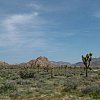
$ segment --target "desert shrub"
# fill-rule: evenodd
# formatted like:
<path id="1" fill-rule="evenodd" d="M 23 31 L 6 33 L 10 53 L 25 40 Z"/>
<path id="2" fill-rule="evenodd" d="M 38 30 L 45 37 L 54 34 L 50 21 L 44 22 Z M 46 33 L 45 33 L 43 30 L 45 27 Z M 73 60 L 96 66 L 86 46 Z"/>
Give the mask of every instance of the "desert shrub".
<path id="1" fill-rule="evenodd" d="M 9 75 L 7 74 L 11 74 L 7 71 L 2 69 L 1 71 L 0 69 L 0 75 L 1 77 L 5 77 Z"/>
<path id="2" fill-rule="evenodd" d="M 34 90 L 40 94 L 51 94 L 52 93 L 54 89 L 54 85 L 50 83 L 45 81 L 46 80 L 39 80 L 36 84 L 36 89 Z"/>
<path id="3" fill-rule="evenodd" d="M 18 75 L 14 76 L 16 75 L 10 77 L 11 80 L 16 80 L 20 78 L 20 76 Z"/>
<path id="4" fill-rule="evenodd" d="M 92 84 L 90 85 L 89 85 L 81 89 L 81 91 L 83 94 L 87 94 L 91 95 L 95 98 L 96 98 L 100 97 L 100 84 Z"/>
<path id="5" fill-rule="evenodd" d="M 15 71 L 7 69 L 4 70 L 3 68 L 1 71 L 0 69 L 0 77 L 8 79 L 16 79 L 17 78 L 18 80 L 19 77 Z"/>
<path id="6" fill-rule="evenodd" d="M 34 78 L 34 76 L 35 72 L 31 70 L 23 70 L 25 71 L 20 71 L 19 74 L 21 78 L 25 79 L 30 78 Z"/>
<path id="7" fill-rule="evenodd" d="M 14 91 L 17 90 L 16 86 L 14 82 L 6 82 L 2 84 L 1 83 L 0 90 L 0 94 L 5 93 L 9 93 Z"/>
<path id="8" fill-rule="evenodd" d="M 43 88 L 44 87 L 46 83 L 45 84 L 44 80 L 39 80 L 36 84 L 37 87 L 39 88 Z"/>
<path id="9" fill-rule="evenodd" d="M 20 79 L 15 82 L 20 85 L 26 85 L 31 84 L 33 83 L 29 80 L 24 80 Z"/>
<path id="10" fill-rule="evenodd" d="M 75 90 L 77 88 L 78 84 L 78 80 L 77 79 L 73 79 L 69 78 L 69 80 L 68 78 L 64 84 L 64 87 L 62 91 L 65 92 L 70 92 L 71 90 Z"/>
<path id="11" fill-rule="evenodd" d="M 100 71 L 95 72 L 99 75 L 100 75 Z"/>
<path id="12" fill-rule="evenodd" d="M 21 93 L 17 91 L 15 91 L 9 94 L 9 98 L 10 96 L 12 99 L 13 100 L 14 100 L 20 96 L 21 96 Z"/>

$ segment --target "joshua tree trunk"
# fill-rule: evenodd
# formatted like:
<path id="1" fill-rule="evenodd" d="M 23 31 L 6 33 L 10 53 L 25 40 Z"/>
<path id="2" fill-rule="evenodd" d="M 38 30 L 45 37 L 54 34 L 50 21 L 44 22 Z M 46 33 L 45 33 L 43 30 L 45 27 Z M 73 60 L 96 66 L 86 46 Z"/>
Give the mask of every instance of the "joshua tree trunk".
<path id="1" fill-rule="evenodd" d="M 86 67 L 86 77 L 88 77 L 88 73 L 87 75 L 88 72 L 88 69 Z"/>

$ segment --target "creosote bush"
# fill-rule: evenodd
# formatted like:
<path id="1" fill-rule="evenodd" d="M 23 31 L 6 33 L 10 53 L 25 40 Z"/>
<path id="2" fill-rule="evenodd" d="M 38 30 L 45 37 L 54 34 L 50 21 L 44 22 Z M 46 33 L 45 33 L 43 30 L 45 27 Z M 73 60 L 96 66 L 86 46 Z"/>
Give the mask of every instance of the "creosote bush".
<path id="1" fill-rule="evenodd" d="M 9 93 L 14 91 L 17 90 L 15 83 L 11 82 L 6 82 L 2 84 L 1 83 L 0 90 L 0 94 L 5 93 Z"/>
<path id="2" fill-rule="evenodd" d="M 23 70 L 25 71 L 20 71 L 19 74 L 22 79 L 33 78 L 34 78 L 34 76 L 35 72 L 31 70 Z"/>
<path id="3" fill-rule="evenodd" d="M 20 95 L 21 97 L 21 93 L 17 91 L 15 91 L 11 93 L 10 92 L 9 97 L 13 98 L 10 100 L 16 100 Z"/>
<path id="4" fill-rule="evenodd" d="M 63 88 L 62 92 L 70 92 L 71 90 L 75 90 L 77 88 L 78 84 L 78 83 L 77 79 L 67 79 L 65 83 L 64 84 L 64 90 Z"/>
<path id="5" fill-rule="evenodd" d="M 89 85 L 81 89 L 81 91 L 83 94 L 87 94 L 91 95 L 95 98 L 100 98 L 100 84 L 93 84 Z"/>

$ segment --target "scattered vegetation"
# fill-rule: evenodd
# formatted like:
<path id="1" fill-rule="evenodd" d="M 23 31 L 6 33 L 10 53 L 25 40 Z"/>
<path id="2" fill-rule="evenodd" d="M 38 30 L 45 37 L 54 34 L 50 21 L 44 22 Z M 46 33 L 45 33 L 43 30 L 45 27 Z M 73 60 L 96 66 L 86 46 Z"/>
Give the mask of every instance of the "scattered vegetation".
<path id="1" fill-rule="evenodd" d="M 13 100 L 35 100 L 100 100 L 100 69 L 96 69 L 88 70 L 88 77 L 86 77 L 86 73 L 84 72 L 84 68 L 76 66 L 66 66 L 68 65 L 60 67 L 55 67 L 45 68 L 45 69 L 41 67 L 37 68 L 32 67 L 30 68 L 22 68 L 18 66 L 11 68 L 12 67 L 8 67 L 5 69 L 2 68 L 0 71 L 0 100 L 8 100 L 6 99 Z M 90 61 L 88 57 L 87 58 L 83 58 L 86 59 L 88 58 L 88 61 Z M 89 68 L 91 67 L 87 67 L 85 68 Z M 90 57 L 89 53 L 88 56 Z"/>

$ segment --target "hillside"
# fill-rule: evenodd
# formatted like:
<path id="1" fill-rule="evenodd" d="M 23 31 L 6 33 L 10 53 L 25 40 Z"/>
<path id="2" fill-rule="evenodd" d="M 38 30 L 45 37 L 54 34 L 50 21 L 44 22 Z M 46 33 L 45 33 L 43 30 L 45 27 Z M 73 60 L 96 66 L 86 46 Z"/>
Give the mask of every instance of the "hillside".
<path id="1" fill-rule="evenodd" d="M 5 68 L 3 67 L 9 66 L 9 64 L 5 62 L 1 61 L 0 62 L 0 68 Z"/>
<path id="2" fill-rule="evenodd" d="M 29 62 L 26 63 L 26 66 L 31 66 L 29 67 L 33 66 L 37 67 L 35 66 L 46 67 L 50 67 L 48 66 L 53 67 L 57 66 L 56 65 L 55 63 L 51 63 L 51 61 L 49 61 L 47 57 L 43 57 L 41 56 L 37 58 L 29 61 Z"/>

